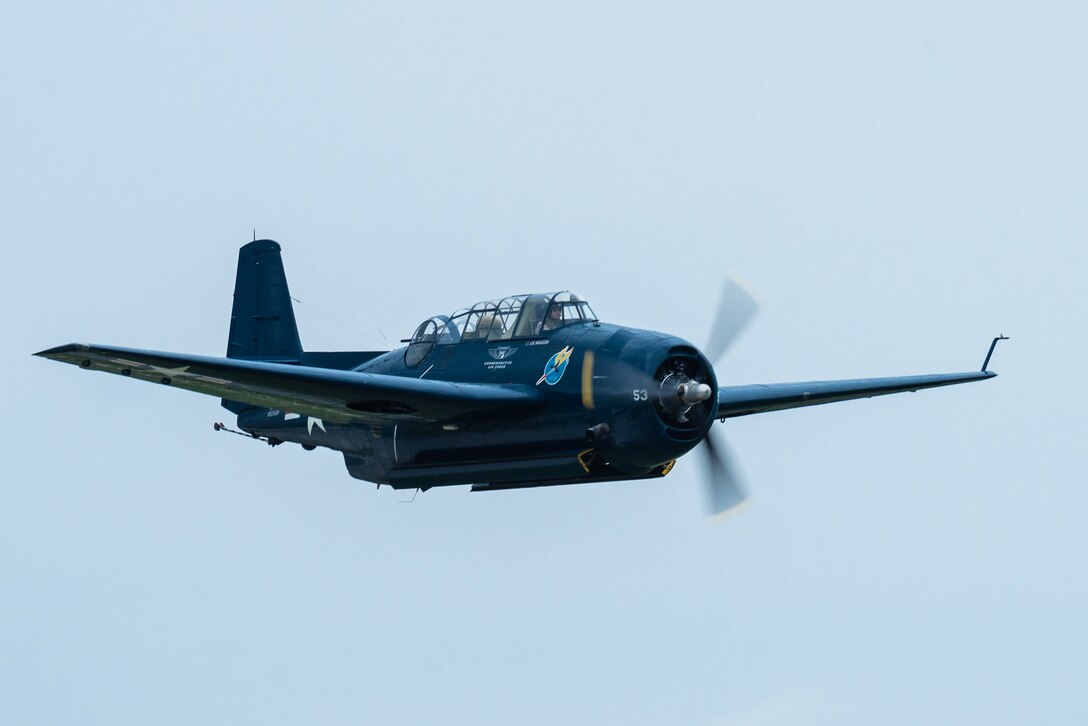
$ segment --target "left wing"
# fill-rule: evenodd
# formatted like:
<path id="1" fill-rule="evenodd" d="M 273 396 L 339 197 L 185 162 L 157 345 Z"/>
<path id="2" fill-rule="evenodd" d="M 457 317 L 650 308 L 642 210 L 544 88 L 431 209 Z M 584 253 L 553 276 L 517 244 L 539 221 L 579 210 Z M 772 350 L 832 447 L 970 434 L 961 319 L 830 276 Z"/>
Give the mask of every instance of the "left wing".
<path id="1" fill-rule="evenodd" d="M 518 385 L 473 384 L 243 360 L 81 344 L 69 344 L 36 353 L 42 357 L 79 366 L 179 388 L 265 408 L 284 410 L 320 418 L 331 423 L 375 423 L 464 421 L 513 417 L 534 411 L 542 405 L 542 395 L 532 386 Z"/>
<path id="2" fill-rule="evenodd" d="M 794 408 L 904 392 L 990 379 L 997 376 L 995 372 L 982 371 L 978 372 L 828 381 L 818 381 L 795 383 L 761 384 L 719 387 L 717 418 L 727 418 Z"/>
<path id="3" fill-rule="evenodd" d="M 821 404 L 918 390 L 990 379 L 998 374 L 987 370 L 997 343 L 1008 338 L 1001 334 L 992 340 L 980 371 L 976 372 L 826 381 L 720 387 L 718 391 L 718 407 L 716 417 L 720 419 Z"/>

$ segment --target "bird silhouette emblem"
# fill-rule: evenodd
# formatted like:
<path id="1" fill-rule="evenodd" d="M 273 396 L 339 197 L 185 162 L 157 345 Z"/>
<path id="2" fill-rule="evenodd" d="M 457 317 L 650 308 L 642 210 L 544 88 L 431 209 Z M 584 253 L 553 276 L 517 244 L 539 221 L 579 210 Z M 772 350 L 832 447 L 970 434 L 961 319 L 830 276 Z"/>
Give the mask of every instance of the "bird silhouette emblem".
<path id="1" fill-rule="evenodd" d="M 556 385 L 561 379 L 568 365 L 573 349 L 571 346 L 567 346 L 553 355 L 552 355 L 545 366 L 544 373 L 537 382 L 536 386 L 545 381 L 548 385 Z"/>

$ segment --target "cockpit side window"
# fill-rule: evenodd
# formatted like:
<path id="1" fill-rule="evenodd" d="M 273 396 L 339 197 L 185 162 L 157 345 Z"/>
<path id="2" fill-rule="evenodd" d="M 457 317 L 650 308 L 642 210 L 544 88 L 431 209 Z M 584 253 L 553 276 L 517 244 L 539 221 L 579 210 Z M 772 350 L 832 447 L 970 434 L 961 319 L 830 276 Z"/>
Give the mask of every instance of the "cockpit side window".
<path id="1" fill-rule="evenodd" d="M 525 302 L 515 330 L 516 337 L 530 337 L 536 335 L 541 331 L 548 305 L 549 296 L 541 294 L 528 296 Z"/>
<path id="2" fill-rule="evenodd" d="M 439 345 L 452 344 L 460 342 L 461 336 L 459 328 L 455 321 L 448 319 L 444 325 L 439 324 L 439 333 L 436 341 Z"/>
<path id="3" fill-rule="evenodd" d="M 492 310 L 481 315 L 477 325 L 477 337 L 483 339 L 489 339 L 495 336 L 501 336 L 503 330 L 502 319 L 496 311 Z"/>
<path id="4" fill-rule="evenodd" d="M 405 365 L 411 368 L 419 365 L 423 360 L 427 358 L 434 346 L 438 336 L 438 329 L 436 321 L 432 318 L 422 323 L 415 331 L 405 352 Z"/>
<path id="5" fill-rule="evenodd" d="M 488 340 L 504 340 L 514 337 L 515 323 L 523 307 L 526 297 L 525 295 L 507 297 L 499 303 L 495 312 Z"/>
<path id="6" fill-rule="evenodd" d="M 494 321 L 494 315 L 496 308 L 493 303 L 481 303 L 474 306 L 465 317 L 463 340 L 486 340 L 490 334 Z"/>
<path id="7" fill-rule="evenodd" d="M 448 329 L 456 340 L 450 342 L 458 342 L 468 335 L 468 330 L 467 325 L 469 314 L 467 310 L 462 309 L 456 312 L 452 315 L 448 324 Z"/>
<path id="8" fill-rule="evenodd" d="M 586 301 L 578 301 L 578 308 L 581 315 L 584 320 L 593 321 L 597 321 L 598 319 L 594 312 Z"/>
<path id="9" fill-rule="evenodd" d="M 436 345 L 443 345 L 457 343 L 461 338 L 458 326 L 446 316 L 435 316 L 425 321 L 418 327 L 413 335 L 405 352 L 405 364 L 409 367 L 415 367 L 425 360 L 430 354 Z"/>

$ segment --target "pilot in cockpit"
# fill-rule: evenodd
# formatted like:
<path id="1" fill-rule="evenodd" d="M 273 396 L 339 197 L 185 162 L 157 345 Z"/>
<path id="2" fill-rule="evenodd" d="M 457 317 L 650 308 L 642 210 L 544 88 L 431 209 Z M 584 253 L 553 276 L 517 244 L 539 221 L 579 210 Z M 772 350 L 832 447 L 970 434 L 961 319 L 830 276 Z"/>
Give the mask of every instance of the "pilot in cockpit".
<path id="1" fill-rule="evenodd" d="M 551 331 L 561 327 L 563 323 L 562 306 L 557 303 L 553 303 L 549 309 L 540 329 L 544 331 Z"/>

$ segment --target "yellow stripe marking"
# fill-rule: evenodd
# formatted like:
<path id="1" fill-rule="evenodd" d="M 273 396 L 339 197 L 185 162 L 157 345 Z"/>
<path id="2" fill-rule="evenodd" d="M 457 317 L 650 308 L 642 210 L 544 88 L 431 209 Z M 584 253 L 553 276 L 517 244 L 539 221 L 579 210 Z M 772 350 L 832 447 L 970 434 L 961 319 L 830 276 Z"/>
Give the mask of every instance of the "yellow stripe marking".
<path id="1" fill-rule="evenodd" d="M 581 394 L 583 406 L 590 410 L 594 409 L 593 388 L 593 376 L 594 354 L 592 351 L 587 351 L 584 356 L 583 362 Z"/>

